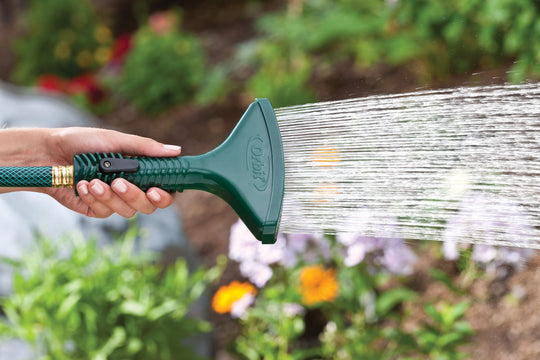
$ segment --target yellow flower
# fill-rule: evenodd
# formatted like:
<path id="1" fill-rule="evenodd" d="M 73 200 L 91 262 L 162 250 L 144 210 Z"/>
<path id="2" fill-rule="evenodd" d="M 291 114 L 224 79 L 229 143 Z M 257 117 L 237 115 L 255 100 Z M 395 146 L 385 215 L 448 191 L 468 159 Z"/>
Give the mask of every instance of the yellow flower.
<path id="1" fill-rule="evenodd" d="M 306 305 L 313 305 L 322 302 L 330 302 L 335 300 L 338 294 L 338 284 L 336 278 L 336 273 L 335 269 L 326 269 L 322 266 L 316 265 L 314 266 L 310 266 L 303 269 L 300 275 L 300 290 L 302 297 L 302 302 Z"/>
<path id="2" fill-rule="evenodd" d="M 93 64 L 93 60 L 92 53 L 89 52 L 91 51 L 85 50 L 79 53 L 76 58 L 77 65 L 82 68 L 88 68 Z"/>
<path id="3" fill-rule="evenodd" d="M 317 202 L 328 202 L 334 200 L 341 194 L 341 190 L 340 186 L 334 183 L 330 182 L 325 182 L 318 185 L 314 190 L 316 196 L 314 200 Z"/>
<path id="4" fill-rule="evenodd" d="M 104 64 L 108 62 L 110 60 L 111 56 L 111 49 L 106 47 L 98 47 L 94 53 L 94 56 L 96 60 L 99 64 Z"/>
<path id="5" fill-rule="evenodd" d="M 94 33 L 94 38 L 101 44 L 108 43 L 110 42 L 112 38 L 112 34 L 110 29 L 104 26 L 99 26 L 95 28 Z"/>
<path id="6" fill-rule="evenodd" d="M 311 155 L 314 165 L 321 167 L 331 167 L 337 165 L 340 161 L 340 155 L 339 151 L 335 148 L 331 147 L 323 147 L 314 149 Z"/>
<path id="7" fill-rule="evenodd" d="M 54 54 L 57 59 L 62 59 L 60 60 L 67 59 L 71 54 L 71 50 L 69 44 L 65 41 L 62 40 L 56 45 L 54 50 Z"/>
<path id="8" fill-rule="evenodd" d="M 213 310 L 220 314 L 229 313 L 234 303 L 239 300 L 245 295 L 249 293 L 256 295 L 257 292 L 255 287 L 248 282 L 233 281 L 228 285 L 220 287 L 214 296 L 212 302 L 212 306 Z"/>

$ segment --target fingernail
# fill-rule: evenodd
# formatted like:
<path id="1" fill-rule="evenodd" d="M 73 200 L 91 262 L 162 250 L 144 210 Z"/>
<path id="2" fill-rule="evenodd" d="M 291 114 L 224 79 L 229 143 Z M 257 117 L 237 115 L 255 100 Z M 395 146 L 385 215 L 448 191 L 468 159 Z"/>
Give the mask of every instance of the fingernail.
<path id="1" fill-rule="evenodd" d="M 164 143 L 163 147 L 169 150 L 177 152 L 181 150 L 181 146 L 165 144 Z"/>
<path id="2" fill-rule="evenodd" d="M 127 191 L 127 187 L 125 183 L 123 181 L 119 180 L 118 180 L 114 182 L 113 187 L 115 191 L 120 193 L 124 193 Z"/>
<path id="3" fill-rule="evenodd" d="M 88 193 L 88 188 L 86 184 L 80 184 L 78 189 L 79 193 L 83 195 L 87 195 Z"/>
<path id="4" fill-rule="evenodd" d="M 148 193 L 148 197 L 153 201 L 155 202 L 159 202 L 161 200 L 161 196 L 159 194 L 156 190 L 151 190 Z"/>
<path id="5" fill-rule="evenodd" d="M 92 187 L 92 190 L 99 195 L 103 195 L 104 193 L 104 189 L 102 185 L 101 184 L 96 182 Z"/>

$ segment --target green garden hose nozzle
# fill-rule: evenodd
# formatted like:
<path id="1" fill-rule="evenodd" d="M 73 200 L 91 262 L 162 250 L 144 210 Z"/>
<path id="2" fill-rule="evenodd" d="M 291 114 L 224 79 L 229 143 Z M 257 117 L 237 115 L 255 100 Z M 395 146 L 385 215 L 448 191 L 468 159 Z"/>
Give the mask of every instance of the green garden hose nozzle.
<path id="1" fill-rule="evenodd" d="M 113 153 L 80 154 L 75 156 L 73 166 L 27 167 L 8 167 L 0 168 L 0 186 L 19 187 L 73 187 L 81 180 L 99 179 L 109 184 L 115 179 L 121 177 L 133 183 L 145 191 L 151 187 L 159 187 L 170 192 L 194 189 L 207 191 L 224 199 L 237 213 L 255 236 L 264 243 L 274 243 L 278 232 L 284 189 L 284 166 L 283 151 L 280 132 L 272 106 L 267 99 L 257 99 L 248 108 L 230 135 L 221 145 L 207 153 L 195 156 L 183 156 L 167 158 L 131 157 Z"/>

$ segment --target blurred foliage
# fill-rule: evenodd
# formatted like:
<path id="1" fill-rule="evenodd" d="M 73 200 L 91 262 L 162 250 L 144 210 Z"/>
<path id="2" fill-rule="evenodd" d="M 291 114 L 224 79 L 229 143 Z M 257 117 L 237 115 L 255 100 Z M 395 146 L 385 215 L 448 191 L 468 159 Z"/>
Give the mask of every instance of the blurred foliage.
<path id="1" fill-rule="evenodd" d="M 71 78 L 101 67 L 109 60 L 112 37 L 110 30 L 101 23 L 87 0 L 31 0 L 23 21 L 27 31 L 24 36 L 16 40 L 14 49 L 18 59 L 13 75 L 15 81 L 22 84 L 31 84 L 42 74 L 53 74 L 63 78 Z"/>
<path id="2" fill-rule="evenodd" d="M 120 81 L 120 90 L 124 96 L 140 109 L 149 114 L 157 114 L 175 105 L 193 99 L 203 79 L 205 72 L 205 55 L 197 37 L 179 30 L 179 17 L 171 11 L 171 12 L 153 14 L 147 25 L 141 28 L 135 33 L 132 48 L 126 58 Z"/>
<path id="3" fill-rule="evenodd" d="M 235 56 L 209 67 L 199 37 L 181 30 L 179 16 L 171 10 L 151 15 L 146 23 L 133 34 L 131 47 L 117 69 L 122 74 L 111 86 L 145 113 L 156 114 L 192 99 L 201 105 L 224 99 L 228 92 L 245 90 L 253 97 L 268 97 L 276 107 L 316 101 L 317 97 L 315 84 L 329 76 L 342 64 L 352 62 L 358 72 L 382 64 L 407 67 L 415 73 L 420 83 L 430 83 L 460 73 L 469 73 L 513 64 L 508 74 L 509 80 L 516 82 L 540 76 L 540 6 L 536 0 L 460 0 L 452 1 L 416 0 L 287 0 L 284 7 L 274 11 L 261 13 L 256 20 L 257 37 L 238 46 Z M 65 79 L 103 68 L 110 69 L 112 34 L 98 20 L 88 0 L 31 0 L 25 19 L 27 34 L 16 42 L 16 50 L 19 60 L 13 76 L 18 82 L 29 84 L 42 74 L 53 74 Z M 139 19 L 146 18 L 150 8 L 146 1 L 134 3 Z M 247 2 L 245 12 L 262 11 L 252 2 Z"/>
<path id="4" fill-rule="evenodd" d="M 491 1 L 473 0 L 462 0 L 446 2 L 427 0 L 403 0 L 398 3 L 391 20 L 396 32 L 404 33 L 421 45 L 418 55 L 427 62 L 431 76 L 441 76 L 497 66 L 509 61 L 515 61 L 510 73 L 510 79 L 517 82 L 522 81 L 528 76 L 540 76 L 540 4 L 533 0 L 495 0 Z"/>
<path id="5" fill-rule="evenodd" d="M 209 323 L 187 316 L 188 309 L 192 303 L 202 295 L 209 283 L 218 277 L 222 269 L 217 267 L 209 270 L 200 269 L 190 274 L 185 260 L 181 259 L 164 271 L 162 266 L 150 262 L 151 258 L 134 254 L 133 247 L 137 230 L 131 229 L 119 246 L 103 249 L 97 247 L 95 241 L 88 241 L 77 237 L 57 242 L 42 238 L 36 239 L 36 249 L 18 264 L 14 277 L 14 295 L 2 300 L 3 309 L 9 321 L 1 324 L 0 331 L 3 337 L 13 337 L 25 340 L 35 347 L 42 359 L 163 359 L 176 359 L 180 353 L 191 359 L 198 358 L 184 341 L 188 336 L 209 331 L 211 327 Z"/>
<path id="6" fill-rule="evenodd" d="M 308 84 L 317 64 L 332 65 L 336 60 L 354 54 L 360 54 L 359 58 L 366 66 L 379 60 L 378 52 L 383 50 L 372 47 L 366 48 L 366 44 L 379 44 L 372 39 L 384 30 L 384 19 L 379 16 L 379 12 L 385 9 L 383 1 L 364 1 L 360 2 L 320 0 L 316 1 L 291 1 L 288 10 L 263 15 L 256 24 L 262 35 L 253 52 L 251 62 L 257 69 L 248 83 L 248 91 L 256 96 L 268 97 L 276 107 L 302 103 L 316 100 L 315 94 Z"/>
<path id="7" fill-rule="evenodd" d="M 464 301 L 453 305 L 446 302 L 440 302 L 437 307 L 433 304 L 429 303 L 424 306 L 424 312 L 430 319 L 422 328 L 415 332 L 416 339 L 422 353 L 428 355 L 430 359 L 445 360 L 458 360 L 468 358 L 468 354 L 458 351 L 458 347 L 463 344 L 468 343 L 473 332 L 471 327 L 463 318 L 470 304 Z"/>
<path id="8" fill-rule="evenodd" d="M 341 0 L 289 0 L 287 9 L 264 15 L 256 22 L 261 34 L 252 62 L 257 69 L 248 84 L 248 91 L 257 96 L 267 96 L 279 106 L 295 104 L 313 100 L 313 93 L 309 87 L 309 81 L 319 67 L 335 66 L 340 59 L 352 58 L 359 69 L 383 63 L 395 66 L 414 62 L 421 78 L 426 81 L 443 78 L 453 74 L 491 68 L 515 61 L 509 75 L 510 79 L 517 82 L 525 80 L 529 76 L 540 76 L 540 6 L 533 0 L 496 0 L 492 1 L 474 0 L 464 0 L 445 2 L 429 0 L 369 0 L 363 1 Z"/>
<path id="9" fill-rule="evenodd" d="M 264 59 L 257 71 L 249 80 L 247 84 L 247 89 L 256 97 L 262 97 L 270 99 L 274 107 L 280 107 L 295 104 L 311 102 L 316 100 L 315 94 L 307 85 L 312 72 L 312 65 L 310 59 L 304 54 L 289 48 L 282 48 L 278 45 L 274 44 L 266 44 L 257 49 L 257 55 Z"/>

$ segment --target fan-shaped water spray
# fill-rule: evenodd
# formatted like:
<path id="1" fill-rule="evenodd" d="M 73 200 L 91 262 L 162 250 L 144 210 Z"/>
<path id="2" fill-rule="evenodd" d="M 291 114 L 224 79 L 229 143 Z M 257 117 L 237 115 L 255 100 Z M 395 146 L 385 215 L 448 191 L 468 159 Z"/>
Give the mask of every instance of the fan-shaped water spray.
<path id="1" fill-rule="evenodd" d="M 527 84 L 428 91 L 406 94 L 371 97 L 282 108 L 276 110 L 284 147 L 286 176 L 284 205 L 280 230 L 284 232 L 340 232 L 358 224 L 367 236 L 398 236 L 409 239 L 447 240 L 500 245 L 540 248 L 540 123 L 540 84 Z M 354 220 L 355 213 L 370 214 L 368 219 Z"/>

